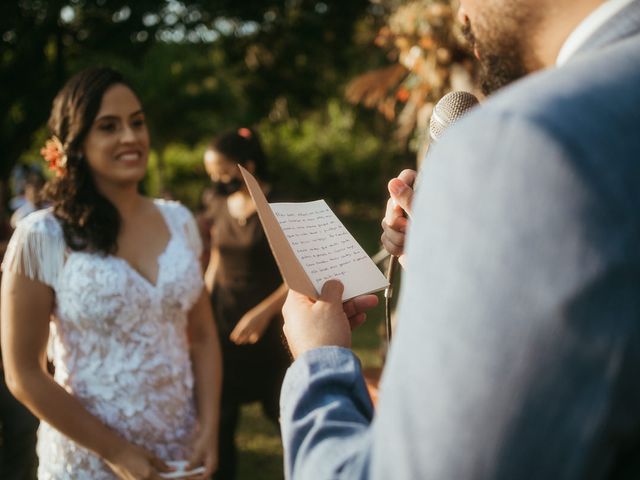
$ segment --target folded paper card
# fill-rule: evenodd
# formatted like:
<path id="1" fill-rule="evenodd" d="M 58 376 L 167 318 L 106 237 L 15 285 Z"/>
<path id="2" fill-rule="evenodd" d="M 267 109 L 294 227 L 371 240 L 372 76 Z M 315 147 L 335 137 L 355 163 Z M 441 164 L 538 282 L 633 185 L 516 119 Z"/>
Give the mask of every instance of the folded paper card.
<path id="1" fill-rule="evenodd" d="M 388 286 L 387 280 L 371 259 L 335 215 L 324 200 L 300 203 L 268 203 L 256 179 L 243 166 L 239 167 L 251 196 L 255 203 L 258 215 L 283 278 L 288 287 L 312 298 L 318 298 L 323 284 L 329 279 L 339 279 L 344 285 L 343 301 L 356 296 L 381 290 Z"/>

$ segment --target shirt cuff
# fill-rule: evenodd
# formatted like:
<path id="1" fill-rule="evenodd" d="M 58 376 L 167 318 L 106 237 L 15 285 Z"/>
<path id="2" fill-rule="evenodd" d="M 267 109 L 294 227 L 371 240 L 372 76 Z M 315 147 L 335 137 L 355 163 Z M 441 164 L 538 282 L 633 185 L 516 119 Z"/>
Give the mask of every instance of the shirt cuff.
<path id="1" fill-rule="evenodd" d="M 360 361 L 350 349 L 334 346 L 328 346 L 312 349 L 302 354 L 288 369 L 281 389 L 281 408 L 283 412 L 293 407 L 294 403 L 306 393 L 319 387 L 325 387 L 329 384 L 348 391 L 357 392 L 357 396 L 361 398 L 363 391 L 367 397 L 366 403 L 370 403 L 362 375 Z"/>

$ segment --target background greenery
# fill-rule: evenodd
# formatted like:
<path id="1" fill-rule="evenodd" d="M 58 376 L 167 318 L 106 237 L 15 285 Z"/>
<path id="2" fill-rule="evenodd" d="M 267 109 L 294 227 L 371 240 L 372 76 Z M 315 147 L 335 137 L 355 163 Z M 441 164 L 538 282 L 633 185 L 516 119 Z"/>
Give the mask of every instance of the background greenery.
<path id="1" fill-rule="evenodd" d="M 146 189 L 154 196 L 167 189 L 194 208 L 206 180 L 201 164 L 203 150 L 208 141 L 223 129 L 254 125 L 264 137 L 265 147 L 271 158 L 271 171 L 278 190 L 297 198 L 322 196 L 336 203 L 368 204 L 383 201 L 385 180 L 402 165 L 411 165 L 414 154 L 393 140 L 387 123 L 375 114 L 344 100 L 345 85 L 358 73 L 385 63 L 385 53 L 372 43 L 390 8 L 367 0 L 290 0 L 196 1 L 22 0 L 0 3 L 0 109 L 3 113 L 0 126 L 0 179 L 6 180 L 16 162 L 39 163 L 39 149 L 47 135 L 45 126 L 53 97 L 70 75 L 90 65 L 108 65 L 120 69 L 135 86 L 144 105 L 151 128 L 154 157 Z"/>

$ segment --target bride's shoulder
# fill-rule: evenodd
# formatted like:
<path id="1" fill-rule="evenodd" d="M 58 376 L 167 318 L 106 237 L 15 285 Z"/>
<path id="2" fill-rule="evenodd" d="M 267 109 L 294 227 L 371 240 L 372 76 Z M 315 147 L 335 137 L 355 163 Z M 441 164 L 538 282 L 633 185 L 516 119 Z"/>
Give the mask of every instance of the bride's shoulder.
<path id="1" fill-rule="evenodd" d="M 19 234 L 25 235 L 32 234 L 44 234 L 58 237 L 63 235 L 62 227 L 59 221 L 55 216 L 53 212 L 53 208 L 49 207 L 32 212 L 23 218 L 17 223 L 14 235 Z"/>
<path id="2" fill-rule="evenodd" d="M 54 286 L 64 263 L 66 247 L 62 227 L 50 208 L 31 213 L 19 221 L 7 247 L 2 264 L 2 270 L 6 272 L 13 272 L 23 274 L 32 279 L 40 281 L 50 286 Z"/>

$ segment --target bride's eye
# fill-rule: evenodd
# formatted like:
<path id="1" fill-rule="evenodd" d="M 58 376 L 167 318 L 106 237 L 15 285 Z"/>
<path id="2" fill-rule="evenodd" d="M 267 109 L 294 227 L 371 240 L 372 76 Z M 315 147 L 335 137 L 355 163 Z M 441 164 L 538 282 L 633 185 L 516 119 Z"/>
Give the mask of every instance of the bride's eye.
<path id="1" fill-rule="evenodd" d="M 98 127 L 100 131 L 109 132 L 113 132 L 116 130 L 117 126 L 115 122 L 103 122 L 105 123 L 100 123 Z"/>
<path id="2" fill-rule="evenodd" d="M 136 128 L 140 128 L 144 126 L 145 124 L 146 123 L 144 118 L 143 117 L 139 117 L 141 118 L 134 119 L 131 123 L 132 126 Z"/>

